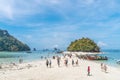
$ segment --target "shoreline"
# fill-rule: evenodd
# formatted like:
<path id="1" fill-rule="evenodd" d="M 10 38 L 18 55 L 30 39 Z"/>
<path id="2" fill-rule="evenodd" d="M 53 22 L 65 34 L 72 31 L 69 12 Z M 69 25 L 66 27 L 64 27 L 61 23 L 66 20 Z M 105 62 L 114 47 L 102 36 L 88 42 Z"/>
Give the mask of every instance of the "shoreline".
<path id="1" fill-rule="evenodd" d="M 99 63 L 103 63 L 108 64 L 108 65 L 113 67 L 118 68 L 120 69 L 120 65 L 116 63 L 114 63 L 116 62 L 112 60 L 111 62 L 111 58 L 110 58 L 105 54 L 109 54 L 105 52 L 100 52 L 96 53 L 95 51 L 95 53 L 91 52 L 74 52 L 66 51 L 64 52 L 63 53 L 63 54 L 70 55 L 75 55 L 73 56 L 78 55 L 78 56 L 87 55 L 92 55 L 105 56 L 103 57 L 107 56 L 108 58 L 108 60 L 91 60 L 94 62 Z"/>
<path id="2" fill-rule="evenodd" d="M 29 62 L 20 64 L 16 64 L 17 67 L 13 66 L 12 66 L 13 68 L 12 69 L 8 69 L 4 70 L 0 69 L 0 80 L 80 80 L 78 79 L 83 80 L 120 80 L 119 76 L 120 72 L 120 70 L 117 68 L 112 67 L 107 65 L 108 69 L 108 73 L 103 72 L 100 67 L 100 63 L 97 63 L 93 61 L 83 60 L 84 59 L 79 59 L 79 66 L 73 66 L 71 65 L 71 61 L 72 59 L 76 60 L 77 59 L 74 55 L 72 58 L 68 58 L 67 56 L 69 62 L 68 63 L 68 67 L 65 66 L 64 63 L 65 58 L 62 57 L 61 60 L 61 66 L 59 67 L 58 68 L 56 59 L 48 58 L 51 59 L 52 63 L 52 67 L 51 68 L 47 68 L 45 64 L 46 62 L 45 60 L 41 60 Z M 87 67 L 90 66 L 91 68 L 91 76 L 87 76 Z"/>

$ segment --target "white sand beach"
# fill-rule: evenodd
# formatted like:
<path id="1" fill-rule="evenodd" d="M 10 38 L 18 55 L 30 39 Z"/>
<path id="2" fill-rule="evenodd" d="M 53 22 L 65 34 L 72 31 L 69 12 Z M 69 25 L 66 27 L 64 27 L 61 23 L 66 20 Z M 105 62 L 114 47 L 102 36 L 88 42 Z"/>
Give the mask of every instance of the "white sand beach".
<path id="1" fill-rule="evenodd" d="M 107 65 L 108 69 L 106 74 L 105 72 L 101 70 L 101 67 L 99 63 L 96 63 L 92 61 L 90 61 L 79 59 L 78 61 L 79 65 L 77 67 L 76 65 L 72 66 L 71 61 L 73 59 L 69 58 L 68 59 L 68 66 L 67 68 L 64 64 L 64 60 L 65 59 L 61 58 L 61 63 L 60 67 L 58 67 L 57 62 L 57 60 L 55 59 L 51 59 L 52 63 L 52 67 L 51 68 L 47 68 L 46 66 L 46 62 L 45 60 L 37 61 L 26 63 L 19 64 L 15 65 L 12 65 L 12 67 L 8 67 L 1 69 L 0 70 L 0 80 L 120 80 L 119 74 L 120 76 L 120 70 L 117 68 L 112 67 L 108 66 Z M 91 70 L 91 76 L 88 76 L 87 73 L 87 67 L 90 66 Z M 76 61 L 76 57 L 72 58 Z M 4 66 L 3 64 L 2 66 Z"/>

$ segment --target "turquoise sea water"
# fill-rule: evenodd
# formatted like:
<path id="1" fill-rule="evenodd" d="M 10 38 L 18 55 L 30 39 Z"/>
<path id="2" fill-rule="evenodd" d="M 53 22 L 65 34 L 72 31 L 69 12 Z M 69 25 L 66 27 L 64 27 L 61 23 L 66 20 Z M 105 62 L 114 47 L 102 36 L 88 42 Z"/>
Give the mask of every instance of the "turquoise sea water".
<path id="1" fill-rule="evenodd" d="M 56 56 L 61 54 L 56 54 L 55 52 L 51 51 L 33 51 L 32 53 L 22 52 L 0 52 L 0 63 L 9 63 L 13 62 L 18 63 L 19 61 L 19 59 L 23 59 L 24 62 L 29 62 L 37 60 L 41 60 L 41 56 L 42 56 L 44 60 L 45 57 L 52 57 L 53 55 L 57 55 Z"/>
<path id="2" fill-rule="evenodd" d="M 53 55 L 57 55 L 56 56 L 61 54 L 57 54 L 52 51 L 35 51 L 31 53 L 21 52 L 0 52 L 0 63 L 9 63 L 14 62 L 18 63 L 19 59 L 23 59 L 25 61 L 23 62 L 28 62 L 37 60 L 41 60 L 41 56 L 43 56 L 43 58 L 48 57 L 52 57 Z M 120 65 L 115 62 L 118 60 L 120 60 L 120 51 L 118 50 L 103 50 L 104 54 L 99 54 L 102 55 L 106 56 L 110 59 L 106 61 L 96 61 L 98 62 L 102 62 L 112 66 L 119 67 L 120 67 Z"/>
<path id="3" fill-rule="evenodd" d="M 97 62 L 102 62 L 108 64 L 108 65 L 120 68 L 120 64 L 115 63 L 118 61 L 116 60 L 120 60 L 120 50 L 104 50 L 101 52 L 104 52 L 104 54 L 100 54 L 100 55 L 109 57 L 108 58 L 108 60 L 103 61 L 99 61 Z"/>

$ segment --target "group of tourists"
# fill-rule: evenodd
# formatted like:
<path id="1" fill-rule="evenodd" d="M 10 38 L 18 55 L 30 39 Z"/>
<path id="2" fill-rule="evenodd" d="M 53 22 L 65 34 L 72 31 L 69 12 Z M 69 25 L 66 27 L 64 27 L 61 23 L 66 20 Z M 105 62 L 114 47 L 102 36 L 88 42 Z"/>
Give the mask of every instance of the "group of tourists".
<path id="1" fill-rule="evenodd" d="M 74 66 L 78 66 L 79 64 L 78 59 L 71 59 L 71 65 Z M 52 58 L 57 60 L 57 64 L 59 68 L 61 65 L 61 57 L 57 57 L 55 58 L 56 57 Z M 105 72 L 107 72 L 107 65 L 102 63 L 101 64 L 101 70 Z M 52 63 L 50 59 L 46 59 L 46 66 L 51 68 Z M 89 65 L 87 68 L 87 75 L 90 76 L 91 76 L 91 67 Z M 68 64 L 68 58 L 64 58 L 64 64 L 67 68 Z"/>
<path id="2" fill-rule="evenodd" d="M 78 58 L 75 62 L 74 59 L 72 59 L 72 65 L 73 67 L 76 63 L 76 66 L 78 66 Z"/>
<path id="3" fill-rule="evenodd" d="M 71 61 L 72 66 L 78 66 L 79 64 L 78 63 L 78 59 L 74 60 L 73 58 Z M 51 60 L 47 59 L 46 60 L 46 65 L 47 67 L 51 67 L 52 64 Z M 56 57 L 58 67 L 60 67 L 61 63 L 61 57 L 56 56 L 58 57 Z M 69 63 L 68 58 L 64 58 L 64 64 L 67 68 L 68 64 L 68 61 Z M 53 59 L 55 59 L 54 57 Z"/>
<path id="4" fill-rule="evenodd" d="M 46 66 L 51 68 L 51 65 L 52 63 L 50 59 L 48 59 L 50 60 L 46 59 Z"/>

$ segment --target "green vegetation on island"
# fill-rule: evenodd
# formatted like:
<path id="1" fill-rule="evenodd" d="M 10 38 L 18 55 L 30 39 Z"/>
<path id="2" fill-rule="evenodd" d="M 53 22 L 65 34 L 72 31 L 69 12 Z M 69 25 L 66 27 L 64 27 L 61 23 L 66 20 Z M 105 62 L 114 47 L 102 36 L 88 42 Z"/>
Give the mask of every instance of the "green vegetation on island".
<path id="1" fill-rule="evenodd" d="M 30 50 L 29 46 L 23 43 L 15 38 L 9 34 L 7 30 L 1 30 L 0 28 L 0 51 L 29 51 Z"/>
<path id="2" fill-rule="evenodd" d="M 100 52 L 100 49 L 98 45 L 97 47 L 97 44 L 92 40 L 88 38 L 81 38 L 83 39 L 74 40 L 76 41 L 72 42 L 71 43 L 67 49 L 69 51 L 76 51 L 89 52 Z"/>

